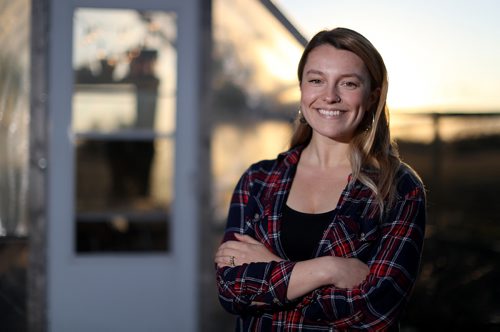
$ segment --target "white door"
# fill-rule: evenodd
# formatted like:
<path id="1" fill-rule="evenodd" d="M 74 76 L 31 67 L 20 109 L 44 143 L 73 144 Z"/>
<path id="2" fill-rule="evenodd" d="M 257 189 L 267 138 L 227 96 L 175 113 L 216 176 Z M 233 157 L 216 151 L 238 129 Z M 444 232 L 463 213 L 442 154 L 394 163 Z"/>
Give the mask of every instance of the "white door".
<path id="1" fill-rule="evenodd" d="M 83 1 L 53 0 L 50 5 L 49 111 L 48 260 L 48 322 L 50 331 L 196 331 L 198 322 L 197 294 L 197 224 L 198 208 L 196 185 L 197 168 L 198 84 L 198 14 L 197 1 L 177 0 L 115 0 Z"/>

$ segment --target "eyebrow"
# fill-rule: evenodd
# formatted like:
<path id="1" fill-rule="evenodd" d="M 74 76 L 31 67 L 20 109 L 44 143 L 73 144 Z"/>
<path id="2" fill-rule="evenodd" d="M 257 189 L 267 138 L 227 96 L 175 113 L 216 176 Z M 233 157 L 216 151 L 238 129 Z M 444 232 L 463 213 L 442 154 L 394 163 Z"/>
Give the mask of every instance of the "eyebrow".
<path id="1" fill-rule="evenodd" d="M 306 75 L 309 74 L 314 74 L 321 75 L 325 74 L 323 72 L 318 70 L 311 69 L 309 70 L 305 73 Z"/>
<path id="2" fill-rule="evenodd" d="M 343 74 L 339 77 L 343 78 L 348 77 L 354 77 L 360 81 L 365 83 L 365 79 L 363 77 L 356 73 L 345 73 L 347 74 Z M 323 75 L 325 74 L 321 71 L 313 69 L 309 69 L 305 74 L 312 74 Z"/>

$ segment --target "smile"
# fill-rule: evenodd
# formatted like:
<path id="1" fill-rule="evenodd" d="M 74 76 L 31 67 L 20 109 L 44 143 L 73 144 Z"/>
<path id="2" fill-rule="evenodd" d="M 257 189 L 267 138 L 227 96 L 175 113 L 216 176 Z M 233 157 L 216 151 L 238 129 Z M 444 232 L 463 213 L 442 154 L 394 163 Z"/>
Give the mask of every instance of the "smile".
<path id="1" fill-rule="evenodd" d="M 322 115 L 329 117 L 333 117 L 340 116 L 340 115 L 345 112 L 338 110 L 331 110 L 321 109 L 317 109 L 318 112 Z"/>

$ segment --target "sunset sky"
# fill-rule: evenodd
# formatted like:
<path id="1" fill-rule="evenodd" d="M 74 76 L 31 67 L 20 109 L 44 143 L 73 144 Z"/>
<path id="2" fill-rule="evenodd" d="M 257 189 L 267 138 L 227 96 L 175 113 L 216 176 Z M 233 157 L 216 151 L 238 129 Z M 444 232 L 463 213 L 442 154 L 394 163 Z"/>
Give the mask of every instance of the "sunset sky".
<path id="1" fill-rule="evenodd" d="M 486 111 L 500 111 L 500 19 L 500 1 L 492 0 L 447 0 L 433 1 L 429 0 L 411 1 L 383 0 L 379 1 L 361 0 L 356 1 L 314 0 L 273 0 L 277 5 L 308 39 L 319 30 L 341 26 L 356 30 L 366 36 L 377 48 L 384 58 L 388 69 L 390 82 L 389 97 L 389 105 L 394 110 L 463 111 L 469 112 Z"/>

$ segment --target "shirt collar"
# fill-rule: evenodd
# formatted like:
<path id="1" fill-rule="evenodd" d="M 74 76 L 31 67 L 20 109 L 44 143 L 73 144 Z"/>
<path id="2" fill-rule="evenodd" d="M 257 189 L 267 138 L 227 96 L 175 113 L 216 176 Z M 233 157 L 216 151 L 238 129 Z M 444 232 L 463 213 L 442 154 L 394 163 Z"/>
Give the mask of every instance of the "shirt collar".
<path id="1" fill-rule="evenodd" d="M 300 145 L 298 146 L 290 149 L 290 150 L 283 152 L 278 155 L 278 161 L 284 163 L 286 167 L 296 166 L 298 164 L 300 157 L 301 154 L 306 145 Z"/>

